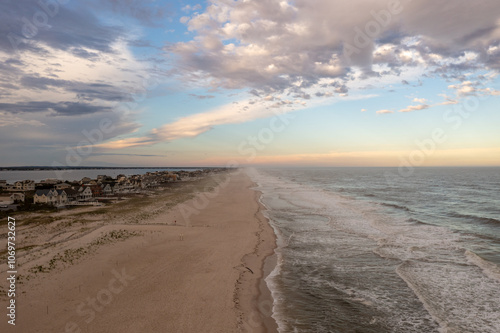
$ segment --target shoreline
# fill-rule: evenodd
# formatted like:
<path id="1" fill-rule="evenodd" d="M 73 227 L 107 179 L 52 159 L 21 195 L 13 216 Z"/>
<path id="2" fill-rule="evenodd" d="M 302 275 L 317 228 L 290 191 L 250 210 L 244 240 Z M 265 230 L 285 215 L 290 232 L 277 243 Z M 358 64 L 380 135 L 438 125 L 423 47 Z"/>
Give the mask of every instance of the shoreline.
<path id="1" fill-rule="evenodd" d="M 275 252 L 277 239 L 273 229 L 268 220 L 263 213 L 266 208 L 260 201 L 261 192 L 256 189 L 257 184 L 251 180 L 252 185 L 248 187 L 254 192 L 253 200 L 257 205 L 257 210 L 254 215 L 259 224 L 258 238 L 257 245 L 253 253 L 244 257 L 243 260 L 245 264 L 255 264 L 254 261 L 260 261 L 260 267 L 256 277 L 256 281 L 251 282 L 247 282 L 248 288 L 254 288 L 255 292 L 251 295 L 242 295 L 242 299 L 247 302 L 248 306 L 242 307 L 244 315 L 243 320 L 239 323 L 250 332 L 274 333 L 278 332 L 278 325 L 272 316 L 273 310 L 274 300 L 265 280 L 273 270 L 277 263 Z M 243 283 L 247 281 L 243 278 Z M 250 178 L 247 173 L 246 177 Z"/>
<path id="2" fill-rule="evenodd" d="M 1 332 L 26 331 L 49 332 L 91 332 L 95 331 L 118 332 L 128 331 L 165 332 L 277 332 L 277 326 L 272 317 L 272 298 L 264 279 L 269 272 L 265 272 L 265 263 L 275 251 L 275 233 L 263 215 L 258 191 L 252 189 L 255 185 L 244 171 L 224 174 L 225 181 L 215 181 L 214 177 L 180 187 L 173 193 L 162 194 L 131 206 L 110 207 L 104 213 L 100 210 L 86 210 L 54 214 L 46 223 L 34 222 L 19 228 L 19 234 L 41 246 L 19 253 L 19 271 L 23 277 L 18 284 L 19 294 L 16 299 L 18 315 L 15 328 L 2 321 L 0 328 Z M 6 299 L 0 292 L 0 303 L 5 304 Z M 20 223 L 29 216 L 17 217 Z M 0 270 L 5 276 L 4 264 Z"/>

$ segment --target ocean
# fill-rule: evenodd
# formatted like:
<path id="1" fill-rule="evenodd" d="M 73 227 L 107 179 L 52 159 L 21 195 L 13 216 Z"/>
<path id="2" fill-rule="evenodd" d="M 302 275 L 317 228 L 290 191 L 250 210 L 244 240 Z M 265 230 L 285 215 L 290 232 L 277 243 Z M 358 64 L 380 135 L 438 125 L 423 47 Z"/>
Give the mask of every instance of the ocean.
<path id="1" fill-rule="evenodd" d="M 401 174 L 397 168 L 326 168 L 252 169 L 248 171 L 262 193 L 261 201 L 266 208 L 265 213 L 278 237 L 277 258 L 278 264 L 266 280 L 274 299 L 273 314 L 281 332 L 355 332 L 359 333 L 406 332 L 451 332 L 500 333 L 500 168 L 444 168 L 417 168 Z"/>

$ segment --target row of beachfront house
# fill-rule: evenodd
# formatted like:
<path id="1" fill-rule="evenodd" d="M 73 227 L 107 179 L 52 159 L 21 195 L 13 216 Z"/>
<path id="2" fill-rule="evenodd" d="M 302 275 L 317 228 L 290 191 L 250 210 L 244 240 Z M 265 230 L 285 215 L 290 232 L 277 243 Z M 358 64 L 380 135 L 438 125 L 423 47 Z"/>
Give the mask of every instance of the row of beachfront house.
<path id="1" fill-rule="evenodd" d="M 29 198 L 33 192 L 33 203 L 38 204 L 63 205 L 70 203 L 90 201 L 94 201 L 98 198 L 107 197 L 129 193 L 136 193 L 147 188 L 154 188 L 165 182 L 174 182 L 180 179 L 181 174 L 178 172 L 159 171 L 157 172 L 148 172 L 143 175 L 134 175 L 128 176 L 121 174 L 114 179 L 105 175 L 100 175 L 95 179 L 84 177 L 79 181 L 65 182 L 55 179 L 48 179 L 37 182 L 31 180 L 17 181 L 13 184 L 9 184 L 4 180 L 0 180 L 0 190 L 13 193 L 10 198 L 12 202 L 24 202 L 25 193 Z"/>
<path id="2" fill-rule="evenodd" d="M 46 189 L 36 190 L 36 191 L 33 197 L 33 202 L 36 204 L 46 204 L 59 206 L 60 205 L 64 205 L 71 202 L 80 201 L 87 201 L 92 200 L 93 196 L 92 191 L 90 187 L 82 187 L 77 190 L 71 188 L 61 189 Z"/>
<path id="3" fill-rule="evenodd" d="M 80 201 L 89 201 L 94 200 L 99 197 L 108 196 L 121 193 L 128 193 L 134 189 L 134 185 L 123 185 L 113 182 L 105 183 L 93 185 L 86 185 L 73 188 L 66 183 L 57 184 L 53 189 L 42 189 L 36 190 L 32 201 L 36 204 L 36 203 L 55 205 L 63 205 L 71 202 Z"/>
<path id="4" fill-rule="evenodd" d="M 101 186 L 104 192 L 114 194 L 114 193 L 127 192 L 134 189 L 144 187 L 140 179 L 124 179 L 119 182 L 115 181 L 103 182 L 84 177 L 79 183 L 72 183 L 47 180 L 37 183 L 32 180 L 17 181 L 13 184 L 9 184 L 4 180 L 0 180 L 0 189 L 9 192 L 16 192 L 20 191 L 24 192 L 29 191 L 35 191 L 37 188 L 51 186 L 57 189 L 64 189 L 82 185 L 93 186 L 97 185 Z"/>
<path id="5" fill-rule="evenodd" d="M 45 189 L 42 190 L 37 190 L 33 198 L 35 204 L 63 205 L 68 202 L 68 195 L 65 190 Z"/>
<path id="6" fill-rule="evenodd" d="M 9 184 L 4 180 L 0 180 L 0 189 L 2 189 L 8 191 L 31 191 L 35 190 L 35 182 L 32 180 L 17 181 L 13 184 Z"/>
<path id="7" fill-rule="evenodd" d="M 121 183 L 115 182 L 108 182 L 96 184 L 87 184 L 80 186 L 64 182 L 64 183 L 53 184 L 52 188 L 48 189 L 32 188 L 29 190 L 19 190 L 23 192 L 15 192 L 10 195 L 11 202 L 16 203 L 25 202 L 25 193 L 31 191 L 34 193 L 33 198 L 33 203 L 38 204 L 63 205 L 71 202 L 86 201 L 91 201 L 101 197 L 109 197 L 115 195 L 130 193 L 134 193 L 140 186 L 133 182 L 132 183 L 126 182 Z"/>

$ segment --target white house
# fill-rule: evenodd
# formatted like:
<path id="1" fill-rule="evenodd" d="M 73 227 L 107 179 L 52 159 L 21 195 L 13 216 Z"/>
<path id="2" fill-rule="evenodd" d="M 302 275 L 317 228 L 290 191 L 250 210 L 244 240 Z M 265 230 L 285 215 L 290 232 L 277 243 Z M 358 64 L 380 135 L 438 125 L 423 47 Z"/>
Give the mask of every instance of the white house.
<path id="1" fill-rule="evenodd" d="M 56 190 L 52 189 L 45 189 L 43 190 L 37 190 L 33 198 L 35 204 L 39 203 L 46 204 L 54 205 L 57 204 L 58 198 L 57 199 L 58 194 Z"/>
<path id="2" fill-rule="evenodd" d="M 90 187 L 88 186 L 82 186 L 78 188 L 79 196 L 78 195 L 79 200 L 90 200 L 92 197 L 92 191 Z"/>
<path id="3" fill-rule="evenodd" d="M 46 190 L 37 190 L 33 198 L 34 198 L 34 202 L 35 204 L 39 203 L 53 205 L 57 206 L 58 205 L 62 205 L 67 203 L 68 199 L 67 195 L 64 190 L 48 189 L 44 189 Z"/>
<path id="4" fill-rule="evenodd" d="M 117 183 L 113 183 L 115 184 L 111 186 L 112 188 L 113 194 L 120 193 L 121 191 L 121 186 L 120 184 L 116 182 Z"/>
<path id="5" fill-rule="evenodd" d="M 24 180 L 22 181 L 16 181 L 14 184 L 15 189 L 21 191 L 26 191 L 35 190 L 35 182 L 31 180 Z"/>
<path id="6" fill-rule="evenodd" d="M 10 198 L 12 201 L 13 202 L 23 202 L 25 201 L 25 197 L 24 193 L 13 193 L 10 197 Z"/>
<path id="7" fill-rule="evenodd" d="M 56 190 L 57 194 L 57 204 L 62 205 L 67 203 L 68 202 L 68 198 L 66 193 L 65 190 Z"/>
<path id="8" fill-rule="evenodd" d="M 23 181 L 23 191 L 34 191 L 35 189 L 35 182 L 32 180 L 25 180 L 27 181 Z"/>
<path id="9" fill-rule="evenodd" d="M 112 186 L 110 183 L 105 183 L 107 184 L 102 183 L 104 184 L 101 184 L 101 186 L 103 190 L 102 190 L 104 195 L 111 195 L 113 193 Z"/>

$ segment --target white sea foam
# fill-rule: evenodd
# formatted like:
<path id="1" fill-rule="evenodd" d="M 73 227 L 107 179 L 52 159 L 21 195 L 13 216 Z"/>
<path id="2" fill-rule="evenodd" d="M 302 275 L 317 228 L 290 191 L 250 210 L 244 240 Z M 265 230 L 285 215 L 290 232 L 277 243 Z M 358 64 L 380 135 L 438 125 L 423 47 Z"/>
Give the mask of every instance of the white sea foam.
<path id="1" fill-rule="evenodd" d="M 487 277 L 476 266 L 466 266 L 437 263 L 412 262 L 408 261 L 398 267 L 397 272 L 414 291 L 429 312 L 439 323 L 444 333 L 467 332 L 498 333 L 500 329 L 500 283 Z"/>
<path id="2" fill-rule="evenodd" d="M 483 271 L 489 278 L 494 279 L 500 281 L 500 267 L 497 265 L 491 262 L 485 260 L 480 257 L 476 254 L 466 249 L 465 254 L 466 256 L 468 261 L 473 264 L 481 268 Z"/>

